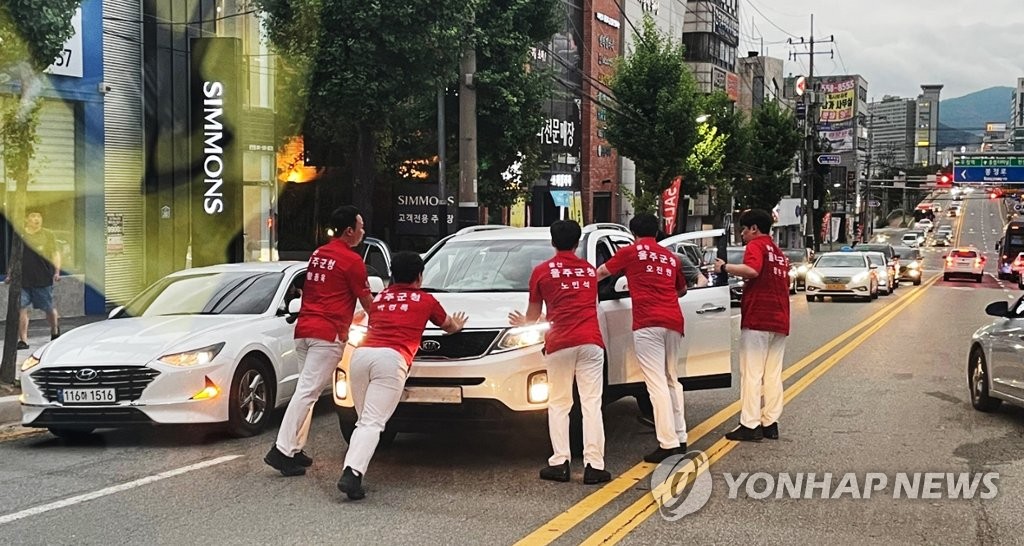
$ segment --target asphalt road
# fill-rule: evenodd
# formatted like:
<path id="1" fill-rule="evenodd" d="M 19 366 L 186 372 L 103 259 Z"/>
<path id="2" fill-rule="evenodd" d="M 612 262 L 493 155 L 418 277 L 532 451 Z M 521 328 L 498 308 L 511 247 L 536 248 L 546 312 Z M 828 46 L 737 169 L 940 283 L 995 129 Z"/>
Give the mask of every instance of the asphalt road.
<path id="1" fill-rule="evenodd" d="M 738 388 L 686 393 L 686 406 L 692 447 L 710 453 L 711 499 L 699 510 L 676 521 L 664 520 L 649 497 L 651 465 L 637 464 L 655 444 L 653 431 L 637 422 L 634 403 L 625 399 L 606 408 L 607 468 L 618 478 L 606 487 L 582 486 L 580 462 L 575 462 L 573 483 L 555 484 L 536 479 L 550 451 L 545 432 L 503 429 L 483 434 L 452 430 L 442 435 L 400 435 L 393 448 L 377 453 L 366 478 L 368 498 L 350 503 L 334 488 L 346 450 L 328 401 L 317 411 L 307 450 L 316 460 L 306 477 L 283 478 L 261 462 L 276 430 L 250 439 L 226 439 L 208 428 L 178 427 L 103 432 L 87 444 L 68 444 L 45 433 L 10 437 L 0 443 L 0 544 L 166 544 L 196 541 L 219 543 L 514 543 L 527 536 L 530 543 L 622 542 L 640 544 L 695 542 L 966 543 L 1016 542 L 1019 527 L 1024 411 L 1006 406 L 995 414 L 980 414 L 970 407 L 965 368 L 970 333 L 990 320 L 982 311 L 988 302 L 1017 296 L 1016 286 L 988 278 L 981 284 L 935 280 L 915 289 L 907 285 L 873 302 L 806 302 L 802 293 L 793 297 L 793 332 L 787 344 L 787 405 L 780 423 L 782 439 L 742 445 L 720 439 L 734 424 Z M 893 499 L 891 494 L 865 499 L 754 499 L 743 489 L 732 499 L 723 473 L 832 473 L 838 477 L 846 473 L 983 472 L 998 472 L 998 495 L 990 500 Z M 961 242 L 992 250 L 1004 215 L 998 202 L 971 196 L 962 219 Z M 925 252 L 928 280 L 940 273 L 942 249 Z"/>

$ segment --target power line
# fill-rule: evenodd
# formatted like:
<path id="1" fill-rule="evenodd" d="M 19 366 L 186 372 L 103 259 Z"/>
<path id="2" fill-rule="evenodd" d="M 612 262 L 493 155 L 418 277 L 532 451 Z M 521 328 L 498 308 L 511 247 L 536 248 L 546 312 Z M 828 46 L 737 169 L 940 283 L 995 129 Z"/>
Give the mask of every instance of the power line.
<path id="1" fill-rule="evenodd" d="M 799 36 L 784 29 L 766 16 L 758 9 L 756 5 L 754 5 L 752 0 L 746 0 L 748 5 L 764 19 L 771 25 L 780 31 L 789 36 L 794 38 Z"/>

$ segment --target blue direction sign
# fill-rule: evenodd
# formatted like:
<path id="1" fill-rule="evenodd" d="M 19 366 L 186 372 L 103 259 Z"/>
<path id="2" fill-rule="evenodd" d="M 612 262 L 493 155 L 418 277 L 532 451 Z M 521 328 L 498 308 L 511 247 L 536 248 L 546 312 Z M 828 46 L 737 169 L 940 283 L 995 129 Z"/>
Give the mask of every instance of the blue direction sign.
<path id="1" fill-rule="evenodd" d="M 955 166 L 953 182 L 968 183 L 1002 182 L 1019 183 L 1024 183 L 1024 166 L 981 167 L 979 166 Z"/>
<path id="2" fill-rule="evenodd" d="M 839 165 L 842 163 L 842 159 L 840 155 L 834 154 L 822 154 L 817 156 L 817 163 L 823 165 Z"/>

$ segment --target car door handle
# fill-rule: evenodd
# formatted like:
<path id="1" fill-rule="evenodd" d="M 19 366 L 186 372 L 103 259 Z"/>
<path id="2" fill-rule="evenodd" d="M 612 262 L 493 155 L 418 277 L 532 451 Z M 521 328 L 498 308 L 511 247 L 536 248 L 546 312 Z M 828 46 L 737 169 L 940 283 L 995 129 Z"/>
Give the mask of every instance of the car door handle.
<path id="1" fill-rule="evenodd" d="M 726 311 L 727 308 L 723 306 L 717 306 L 715 307 L 709 307 L 696 310 L 696 314 L 703 314 L 711 312 L 716 312 L 714 313 Z"/>

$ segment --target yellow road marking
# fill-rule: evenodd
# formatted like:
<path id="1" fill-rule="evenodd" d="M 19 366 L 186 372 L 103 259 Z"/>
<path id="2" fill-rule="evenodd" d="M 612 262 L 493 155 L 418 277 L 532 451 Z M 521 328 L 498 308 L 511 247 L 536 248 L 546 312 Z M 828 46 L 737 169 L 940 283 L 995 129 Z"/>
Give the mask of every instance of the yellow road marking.
<path id="1" fill-rule="evenodd" d="M 605 486 L 584 498 L 576 504 L 543 525 L 516 543 L 517 546 L 533 546 L 550 544 L 623 493 L 634 488 L 637 483 L 647 477 L 657 465 L 641 462 L 618 476 Z M 783 380 L 785 381 L 863 329 L 880 320 L 882 316 L 900 306 L 916 294 L 922 291 L 937 280 L 937 276 L 921 286 L 912 289 L 895 300 L 783 371 Z M 740 409 L 740 401 L 735 401 L 692 429 L 688 430 L 688 445 L 694 444 L 704 436 L 738 414 Z"/>
<path id="2" fill-rule="evenodd" d="M 936 282 L 939 278 L 935 276 L 924 285 L 906 298 L 890 313 L 866 329 L 850 343 L 822 362 L 786 390 L 784 396 L 784 403 L 788 404 L 792 399 L 863 343 L 923 294 L 923 290 Z M 657 511 L 659 506 L 655 498 L 654 492 L 648 492 L 584 541 L 582 545 L 604 545 L 617 543 Z M 740 443 L 727 440 L 723 437 L 713 444 L 706 452 L 709 456 L 708 464 L 702 470 L 706 470 Z M 654 465 L 648 464 L 652 469 Z"/>

